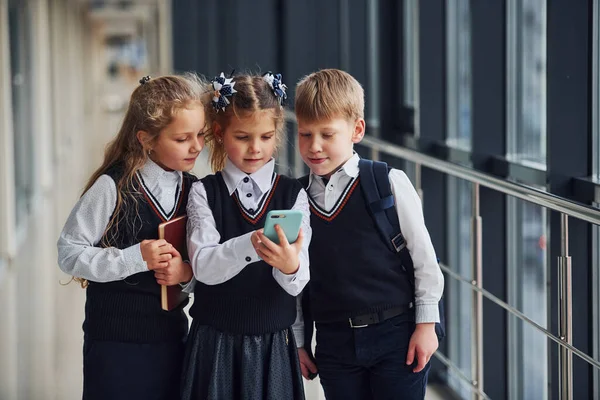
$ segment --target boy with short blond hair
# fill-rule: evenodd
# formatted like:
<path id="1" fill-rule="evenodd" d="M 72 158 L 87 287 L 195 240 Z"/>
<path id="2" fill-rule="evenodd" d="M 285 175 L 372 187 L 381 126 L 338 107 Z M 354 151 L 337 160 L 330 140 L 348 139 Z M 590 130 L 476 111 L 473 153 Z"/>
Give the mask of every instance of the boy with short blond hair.
<path id="1" fill-rule="evenodd" d="M 429 359 L 439 346 L 434 324 L 440 321 L 438 306 L 443 291 L 444 281 L 429 234 L 424 222 L 420 199 L 404 172 L 389 168 L 388 176 L 404 246 L 390 248 L 378 231 L 359 172 L 365 163 L 353 150 L 353 145 L 361 141 L 365 133 L 364 106 L 364 92 L 358 81 L 346 72 L 335 69 L 325 69 L 306 76 L 297 85 L 295 107 L 298 124 L 298 145 L 301 156 L 311 171 L 303 180 L 309 195 L 313 236 L 310 248 L 311 281 L 303 299 L 307 327 L 306 350 L 300 328 L 303 319 L 300 313 L 295 327 L 303 376 L 307 378 L 318 370 L 327 400 L 378 399 L 423 399 L 429 370 Z M 309 354 L 313 319 L 316 325 L 316 366 Z M 407 269 L 398 254 L 405 246 L 412 261 L 411 269 Z"/>

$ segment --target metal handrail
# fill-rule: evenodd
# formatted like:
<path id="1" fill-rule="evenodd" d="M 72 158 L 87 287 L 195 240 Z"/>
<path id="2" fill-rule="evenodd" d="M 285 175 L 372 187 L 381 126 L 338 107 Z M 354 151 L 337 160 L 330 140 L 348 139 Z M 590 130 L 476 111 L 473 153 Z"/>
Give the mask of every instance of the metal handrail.
<path id="1" fill-rule="evenodd" d="M 572 354 L 576 355 L 595 368 L 600 369 L 600 363 L 572 345 L 572 275 L 571 258 L 568 251 L 568 218 L 574 217 L 596 225 L 600 225 L 600 210 L 596 208 L 562 198 L 544 191 L 499 178 L 456 164 L 440 159 L 372 137 L 365 137 L 363 141 L 372 151 L 399 157 L 425 167 L 471 182 L 474 188 L 473 228 L 475 241 L 472 246 L 474 280 L 470 282 L 446 267 L 442 269 L 456 280 L 468 282 L 475 295 L 473 306 L 473 314 L 476 336 L 473 358 L 472 374 L 474 379 L 475 398 L 482 399 L 483 378 L 482 320 L 482 295 L 538 330 L 559 345 L 559 376 L 558 383 L 561 400 L 573 400 L 573 381 Z M 478 213 L 479 201 L 479 186 L 484 186 L 497 191 L 561 213 L 561 253 L 558 259 L 559 283 L 559 336 L 556 336 L 514 308 L 483 289 L 481 277 L 481 220 Z"/>
<path id="2" fill-rule="evenodd" d="M 600 369 L 600 362 L 594 359 L 580 350 L 562 340 L 515 308 L 511 306 L 486 290 L 479 288 L 468 279 L 455 272 L 447 266 L 440 263 L 440 269 L 451 277 L 470 286 L 472 290 L 482 293 L 483 296 L 513 315 L 527 323 L 531 326 L 535 328 L 557 344 L 568 349 L 595 368 Z"/>
<path id="3" fill-rule="evenodd" d="M 402 158 L 432 169 L 484 186 L 505 194 L 510 195 L 564 214 L 595 224 L 600 226 L 600 209 L 576 202 L 521 184 L 494 177 L 482 172 L 428 155 L 366 135 L 361 143 L 382 153 Z"/>

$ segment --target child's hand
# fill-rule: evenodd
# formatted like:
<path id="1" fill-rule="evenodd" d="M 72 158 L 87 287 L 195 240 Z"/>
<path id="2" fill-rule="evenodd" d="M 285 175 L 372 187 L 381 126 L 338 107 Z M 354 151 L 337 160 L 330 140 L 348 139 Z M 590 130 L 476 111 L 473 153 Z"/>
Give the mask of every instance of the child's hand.
<path id="1" fill-rule="evenodd" d="M 190 265 L 182 260 L 180 253 L 174 248 L 173 248 L 171 253 L 173 258 L 168 262 L 168 266 L 159 270 L 155 271 L 155 277 L 158 284 L 169 286 L 175 285 L 184 282 L 188 282 L 193 278 L 193 273 Z"/>
<path id="2" fill-rule="evenodd" d="M 310 358 L 307 352 L 304 348 L 298 348 L 298 355 L 301 368 L 301 372 L 304 378 L 311 381 L 310 374 L 317 374 L 317 368 Z"/>
<path id="3" fill-rule="evenodd" d="M 415 331 L 413 333 L 410 340 L 406 363 L 408 365 L 412 365 L 416 354 L 418 364 L 412 371 L 416 373 L 424 369 L 431 357 L 438 347 L 438 339 L 435 330 L 435 323 L 422 323 L 416 325 Z"/>
<path id="4" fill-rule="evenodd" d="M 163 239 L 157 240 L 143 240 L 140 244 L 140 248 L 143 260 L 146 262 L 149 270 L 156 270 L 166 268 L 172 257 L 171 253 L 173 249 L 173 247 Z"/>
<path id="5" fill-rule="evenodd" d="M 280 244 L 279 245 L 273 242 L 264 235 L 262 229 L 254 232 L 251 237 L 252 244 L 255 248 L 258 255 L 266 262 L 273 267 L 278 269 L 285 274 L 293 274 L 299 269 L 299 259 L 298 255 L 302 247 L 303 237 L 302 228 L 299 232 L 298 239 L 293 244 L 289 244 L 283 230 L 279 225 L 275 225 L 275 229 L 278 235 Z"/>

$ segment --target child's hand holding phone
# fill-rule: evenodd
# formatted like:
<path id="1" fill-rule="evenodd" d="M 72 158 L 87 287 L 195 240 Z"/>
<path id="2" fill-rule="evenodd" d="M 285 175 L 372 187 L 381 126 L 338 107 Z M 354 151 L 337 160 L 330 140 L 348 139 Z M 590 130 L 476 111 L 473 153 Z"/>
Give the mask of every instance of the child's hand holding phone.
<path id="1" fill-rule="evenodd" d="M 264 235 L 263 229 L 255 231 L 251 236 L 251 241 L 257 253 L 261 259 L 273 267 L 278 269 L 285 274 L 293 274 L 299 269 L 299 254 L 302 246 L 303 238 L 303 233 L 299 228 L 297 240 L 292 244 L 289 243 L 283 229 L 280 225 L 276 224 L 274 228 L 280 243 L 277 244 Z"/>

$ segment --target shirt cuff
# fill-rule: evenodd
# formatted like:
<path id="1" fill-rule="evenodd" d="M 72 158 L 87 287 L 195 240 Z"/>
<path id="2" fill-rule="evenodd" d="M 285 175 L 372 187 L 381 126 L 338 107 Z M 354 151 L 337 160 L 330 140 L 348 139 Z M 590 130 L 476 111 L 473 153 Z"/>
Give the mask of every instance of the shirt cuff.
<path id="1" fill-rule="evenodd" d="M 136 273 L 148 271 L 147 263 L 143 259 L 142 257 L 140 244 L 139 243 L 123 250 L 123 258 L 128 276 L 132 275 Z"/>
<path id="2" fill-rule="evenodd" d="M 416 304 L 416 324 L 423 323 L 435 323 L 440 322 L 440 320 L 438 304 Z"/>
<path id="3" fill-rule="evenodd" d="M 297 348 L 304 348 L 304 328 L 303 324 L 299 326 L 293 326 L 292 328 Z"/>
<path id="4" fill-rule="evenodd" d="M 189 282 L 185 283 L 180 283 L 180 285 L 182 289 L 182 291 L 189 294 L 193 293 L 195 287 L 196 281 L 196 280 L 193 276 L 192 278 Z"/>
<path id="5" fill-rule="evenodd" d="M 235 251 L 239 258 L 239 262 L 246 265 L 252 263 L 257 262 L 261 260 L 256 251 L 250 239 L 253 232 L 248 232 L 248 233 L 237 238 L 237 242 L 235 247 Z"/>
<path id="6" fill-rule="evenodd" d="M 289 294 L 293 296 L 297 296 L 301 292 L 302 288 L 299 288 L 298 281 L 298 272 L 300 272 L 300 267 L 296 272 L 292 274 L 285 274 L 279 270 L 273 267 L 273 276 L 279 285 Z"/>

